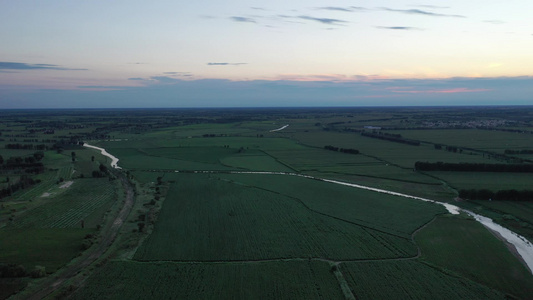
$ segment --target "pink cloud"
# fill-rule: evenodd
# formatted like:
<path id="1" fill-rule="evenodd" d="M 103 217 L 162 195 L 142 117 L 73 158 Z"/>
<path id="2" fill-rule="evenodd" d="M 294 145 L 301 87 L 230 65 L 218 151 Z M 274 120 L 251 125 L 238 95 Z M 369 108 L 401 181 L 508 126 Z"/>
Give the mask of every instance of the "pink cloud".
<path id="1" fill-rule="evenodd" d="M 406 88 L 402 87 L 399 87 L 397 88 L 386 88 L 396 93 L 401 93 L 422 94 L 445 94 L 460 93 L 464 93 L 483 92 L 490 91 L 490 89 L 477 89 L 461 88 L 457 88 L 438 90 L 401 90 Z"/>

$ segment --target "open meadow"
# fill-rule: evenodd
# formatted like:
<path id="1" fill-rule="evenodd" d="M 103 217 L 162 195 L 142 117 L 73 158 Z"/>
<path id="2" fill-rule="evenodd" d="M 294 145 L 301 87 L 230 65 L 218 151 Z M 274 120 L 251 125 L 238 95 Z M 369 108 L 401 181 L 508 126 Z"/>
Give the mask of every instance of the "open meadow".
<path id="1" fill-rule="evenodd" d="M 454 215 L 441 204 L 405 197 L 411 195 L 452 204 L 486 216 L 533 242 L 533 227 L 531 189 L 533 163 L 525 152 L 533 149 L 532 110 L 509 107 L 478 114 L 471 108 L 372 108 L 145 110 L 0 111 L 0 191 L 0 297 L 28 298 L 119 299 L 258 299 L 533 299 L 533 274 L 511 245 L 463 213 Z M 118 169 L 110 166 L 111 158 L 83 144 L 101 147 L 118 159 Z M 324 179 L 362 185 L 366 188 L 341 185 Z M 500 198 L 484 199 L 487 190 Z"/>

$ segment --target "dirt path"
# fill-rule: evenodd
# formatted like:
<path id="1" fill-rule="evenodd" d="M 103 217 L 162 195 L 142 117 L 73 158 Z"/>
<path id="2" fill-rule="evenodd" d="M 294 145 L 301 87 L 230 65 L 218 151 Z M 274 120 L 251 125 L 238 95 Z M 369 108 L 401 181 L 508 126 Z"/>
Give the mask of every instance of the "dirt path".
<path id="1" fill-rule="evenodd" d="M 70 279 L 97 260 L 100 256 L 106 252 L 112 244 L 116 237 L 122 225 L 128 216 L 133 206 L 134 200 L 134 194 L 133 187 L 128 181 L 123 174 L 117 174 L 126 192 L 126 198 L 123 206 L 117 216 L 112 222 L 112 226 L 107 226 L 102 233 L 99 243 L 96 247 L 92 247 L 88 252 L 84 253 L 85 258 L 74 264 L 68 266 L 60 273 L 51 277 L 40 284 L 40 288 L 36 288 L 34 293 L 30 295 L 24 295 L 23 299 L 42 299 L 49 295 L 60 288 L 66 280 Z M 15 296 L 15 299 L 20 298 Z"/>

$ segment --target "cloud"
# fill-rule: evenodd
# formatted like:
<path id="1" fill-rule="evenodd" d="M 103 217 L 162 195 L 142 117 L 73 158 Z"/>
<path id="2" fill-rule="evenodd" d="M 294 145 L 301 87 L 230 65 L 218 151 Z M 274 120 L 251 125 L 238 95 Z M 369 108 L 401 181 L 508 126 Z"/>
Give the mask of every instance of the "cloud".
<path id="1" fill-rule="evenodd" d="M 246 17 L 235 16 L 231 16 L 233 17 L 230 17 L 230 19 L 236 22 L 244 22 L 253 23 L 257 23 L 254 19 Z"/>
<path id="2" fill-rule="evenodd" d="M 483 22 L 492 24 L 496 25 L 505 24 L 506 22 L 499 20 L 484 20 Z"/>
<path id="3" fill-rule="evenodd" d="M 461 87 L 462 88 L 455 88 L 434 90 L 407 90 L 403 88 L 405 87 L 401 87 L 396 89 L 391 88 L 390 90 L 393 92 L 398 93 L 421 94 L 444 94 L 461 93 L 465 93 L 484 92 L 491 91 L 491 89 L 479 88 L 481 89 L 473 89 Z"/>
<path id="4" fill-rule="evenodd" d="M 137 81 L 146 80 L 143 78 L 128 78 L 128 80 Z"/>
<path id="5" fill-rule="evenodd" d="M 182 76 L 186 77 L 193 76 L 190 72 L 163 72 L 163 74 L 173 76 Z"/>
<path id="6" fill-rule="evenodd" d="M 384 79 L 361 75 L 351 75 L 346 77 L 355 79 L 350 81 L 307 81 L 281 80 L 269 81 L 265 80 L 235 81 L 219 79 L 183 80 L 160 76 L 151 77 L 138 86 L 86 86 L 81 90 L 39 90 L 15 89 L 0 85 L 0 108 L 136 108 L 187 107 L 257 107 L 364 106 L 417 106 L 490 105 L 531 105 L 531 96 L 533 92 L 533 77 L 454 78 L 438 79 Z M 317 78 L 328 80 L 328 75 L 313 75 Z"/>
<path id="7" fill-rule="evenodd" d="M 444 6 L 428 5 L 414 5 L 412 6 L 419 7 L 435 9 L 447 9 L 451 7 L 448 7 Z"/>
<path id="8" fill-rule="evenodd" d="M 67 68 L 56 65 L 50 64 L 33 64 L 14 62 L 0 62 L 0 70 L 55 70 L 88 70 L 86 69 L 81 69 Z"/>
<path id="9" fill-rule="evenodd" d="M 393 26 L 389 27 L 385 26 L 376 26 L 376 28 L 382 29 L 399 30 L 422 30 L 419 28 L 415 27 L 397 26 Z"/>
<path id="10" fill-rule="evenodd" d="M 337 11 L 346 12 L 350 12 L 367 10 L 369 9 L 362 7 L 351 6 L 349 7 L 335 7 L 329 6 L 327 7 L 318 7 L 315 9 L 324 10 Z"/>
<path id="11" fill-rule="evenodd" d="M 212 66 L 222 66 L 233 65 L 231 66 L 244 65 L 248 63 L 236 63 L 220 62 L 211 62 L 207 63 L 207 65 Z"/>
<path id="12" fill-rule="evenodd" d="M 321 10 L 325 10 L 340 11 L 347 12 L 351 12 L 353 11 L 349 8 L 339 7 L 319 7 L 317 9 Z"/>
<path id="13" fill-rule="evenodd" d="M 460 15 L 442 14 L 416 9 L 409 9 L 405 10 L 401 9 L 395 9 L 383 7 L 380 9 L 386 11 L 402 13 L 407 14 L 412 14 L 429 16 L 440 17 L 450 17 L 461 18 L 465 18 L 467 17 Z"/>
<path id="14" fill-rule="evenodd" d="M 347 21 L 337 19 L 325 18 L 320 18 L 303 15 L 296 17 L 300 19 L 315 21 L 318 22 L 325 24 L 332 25 L 340 25 L 343 23 L 347 23 Z"/>

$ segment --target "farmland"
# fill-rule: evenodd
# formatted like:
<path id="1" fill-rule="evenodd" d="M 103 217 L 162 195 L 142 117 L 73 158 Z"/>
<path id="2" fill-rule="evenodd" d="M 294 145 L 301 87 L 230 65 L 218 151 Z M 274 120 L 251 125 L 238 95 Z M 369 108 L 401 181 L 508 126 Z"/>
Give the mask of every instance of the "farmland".
<path id="1" fill-rule="evenodd" d="M 457 198 L 461 189 L 530 190 L 531 173 L 499 172 L 423 171 L 415 169 L 415 162 L 463 164 L 531 164 L 527 154 L 508 154 L 532 148 L 531 109 L 487 108 L 482 115 L 469 108 L 373 108 L 145 110 L 59 111 L 0 112 L 5 121 L 0 126 L 0 154 L 3 158 L 0 183 L 6 195 L 0 199 L 0 264 L 25 267 L 24 277 L 1 278 L 0 287 L 8 295 L 24 289 L 18 296 L 21 300 L 48 288 L 47 297 L 95 298 L 282 299 L 384 299 L 388 298 L 437 299 L 503 299 L 508 296 L 526 300 L 532 297 L 533 276 L 524 264 L 491 232 L 465 215 L 450 215 L 442 205 L 328 182 L 321 179 L 330 179 L 452 203 L 488 217 L 533 241 L 532 201 L 492 201 Z M 103 148 L 119 159 L 120 169 L 111 169 L 109 158 L 92 149 L 81 147 L 84 142 Z M 43 266 L 46 270 L 39 280 L 30 277 Z M 102 257 L 89 258 L 96 252 Z"/>

